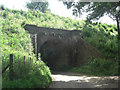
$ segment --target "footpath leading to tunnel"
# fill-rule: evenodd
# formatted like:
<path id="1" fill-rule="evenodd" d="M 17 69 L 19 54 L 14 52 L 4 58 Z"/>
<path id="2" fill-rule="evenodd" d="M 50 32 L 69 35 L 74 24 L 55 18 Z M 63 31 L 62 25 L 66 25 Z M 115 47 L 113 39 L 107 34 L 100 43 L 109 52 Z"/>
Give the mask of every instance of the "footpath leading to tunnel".
<path id="1" fill-rule="evenodd" d="M 49 88 L 118 88 L 118 78 L 119 80 L 118 76 L 100 76 L 102 77 L 94 76 L 82 75 L 82 74 L 67 72 L 53 72 L 52 76 L 52 80 L 53 78 L 51 85 L 50 83 Z"/>

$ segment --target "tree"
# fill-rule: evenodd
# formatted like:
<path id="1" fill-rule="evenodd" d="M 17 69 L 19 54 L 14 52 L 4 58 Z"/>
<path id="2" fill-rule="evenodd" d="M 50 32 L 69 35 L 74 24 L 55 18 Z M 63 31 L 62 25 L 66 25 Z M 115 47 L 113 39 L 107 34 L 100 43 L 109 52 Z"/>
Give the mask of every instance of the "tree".
<path id="1" fill-rule="evenodd" d="M 116 20 L 116 7 L 118 6 L 118 2 L 63 2 L 65 6 L 66 4 L 68 9 L 73 8 L 73 15 L 78 16 L 79 16 L 83 13 L 81 12 L 85 12 L 89 13 L 87 16 L 87 20 L 90 20 L 88 21 L 93 20 L 97 20 L 106 14 L 106 15 L 110 15 L 108 16 L 114 20 Z"/>
<path id="2" fill-rule="evenodd" d="M 48 5 L 48 2 L 29 2 L 31 3 L 27 3 L 26 5 L 28 9 L 35 10 L 39 10 L 44 13 L 49 10 L 48 7 L 49 3 Z"/>
<path id="3" fill-rule="evenodd" d="M 107 16 L 108 14 L 111 19 L 112 17 L 112 19 L 117 21 L 118 35 L 118 45 L 119 45 L 118 47 L 120 48 L 120 33 L 119 28 L 120 30 L 119 26 L 120 22 L 120 12 L 118 13 L 116 13 L 116 10 L 117 6 L 120 6 L 120 1 L 118 2 L 63 2 L 65 6 L 66 4 L 68 9 L 73 8 L 73 15 L 79 16 L 78 15 L 80 16 L 82 14 L 82 10 L 84 12 L 89 12 L 88 16 L 87 17 L 87 21 L 93 20 L 97 20 L 106 14 Z M 120 55 L 120 51 L 119 49 L 119 53 L 118 56 Z M 120 63 L 120 59 L 119 57 L 119 61 Z"/>
<path id="4" fill-rule="evenodd" d="M 0 5 L 0 10 L 5 10 L 5 6 L 4 5 Z"/>

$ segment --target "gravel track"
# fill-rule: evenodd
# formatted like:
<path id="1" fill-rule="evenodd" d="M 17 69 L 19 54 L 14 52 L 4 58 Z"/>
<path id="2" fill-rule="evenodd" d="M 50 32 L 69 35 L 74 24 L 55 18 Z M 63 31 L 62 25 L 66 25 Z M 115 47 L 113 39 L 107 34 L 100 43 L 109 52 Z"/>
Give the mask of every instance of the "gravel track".
<path id="1" fill-rule="evenodd" d="M 53 72 L 52 77 L 52 82 L 49 87 L 50 88 L 118 88 L 118 78 L 119 80 L 118 76 L 106 76 L 108 77 L 103 76 L 99 77 L 95 76 L 91 76 L 74 73 L 68 72 Z"/>

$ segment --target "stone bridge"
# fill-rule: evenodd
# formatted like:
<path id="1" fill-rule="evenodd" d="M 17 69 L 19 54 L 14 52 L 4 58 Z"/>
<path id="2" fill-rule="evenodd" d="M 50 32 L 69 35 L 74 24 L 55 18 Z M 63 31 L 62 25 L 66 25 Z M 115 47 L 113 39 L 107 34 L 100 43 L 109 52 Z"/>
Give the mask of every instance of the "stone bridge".
<path id="1" fill-rule="evenodd" d="M 31 34 L 37 34 L 37 53 L 41 53 L 41 57 L 44 62 L 47 63 L 48 66 L 52 68 L 50 69 L 58 69 L 71 66 L 80 66 L 84 64 L 91 56 L 98 57 L 102 55 L 93 47 L 84 41 L 81 37 L 81 31 L 79 30 L 66 30 L 50 28 L 38 27 L 34 25 L 27 24 L 23 27 Z M 33 44 L 35 44 L 34 42 Z"/>

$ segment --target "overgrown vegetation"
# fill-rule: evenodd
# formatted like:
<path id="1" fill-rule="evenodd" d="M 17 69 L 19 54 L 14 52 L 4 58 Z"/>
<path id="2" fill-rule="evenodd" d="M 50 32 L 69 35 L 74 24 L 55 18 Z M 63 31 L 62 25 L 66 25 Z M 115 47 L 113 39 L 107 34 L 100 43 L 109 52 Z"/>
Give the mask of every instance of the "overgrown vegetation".
<path id="1" fill-rule="evenodd" d="M 117 27 L 113 25 L 101 24 L 97 23 L 93 23 L 91 24 L 87 24 L 83 27 L 82 36 L 85 40 L 93 46 L 97 48 L 98 50 L 102 52 L 102 53 L 105 57 L 107 59 L 111 59 L 115 61 L 117 60 L 118 56 L 118 42 L 117 37 L 118 33 L 116 28 Z"/>
<path id="2" fill-rule="evenodd" d="M 77 70 L 77 72 L 79 72 L 83 71 L 88 72 L 85 70 L 90 70 L 88 71 L 92 73 L 90 74 L 101 75 L 117 75 L 118 73 L 118 45 L 117 34 L 118 36 L 117 30 L 115 25 L 110 25 L 98 23 L 90 23 L 92 19 L 93 20 L 97 20 L 106 14 L 107 14 L 111 17 L 110 18 L 117 20 L 116 18 L 118 18 L 115 12 L 116 12 L 116 7 L 120 5 L 120 3 L 102 2 L 104 3 L 98 2 L 63 2 L 67 7 L 68 9 L 72 8 L 73 10 L 73 15 L 78 16 L 79 16 L 84 12 L 88 13 L 86 22 L 89 21 L 89 23 L 86 23 L 83 28 L 82 31 L 82 37 L 89 43 L 93 46 L 97 48 L 105 57 L 105 60 L 99 58 L 95 59 L 97 62 L 96 61 L 95 63 L 93 58 L 91 61 L 91 63 L 94 62 L 93 66 L 89 63 L 86 65 L 82 67 L 73 69 L 72 71 Z M 101 66 L 103 66 L 105 64 L 106 67 L 108 64 L 108 71 L 104 70 L 105 68 L 100 67 Z M 104 69 L 102 70 L 104 71 L 99 71 L 99 69 Z M 108 61 L 112 63 L 110 65 L 108 62 Z M 98 66 L 97 65 L 98 63 L 99 62 L 100 66 Z M 91 68 L 93 68 L 94 67 L 93 71 Z M 96 74 L 96 70 L 98 71 Z M 104 62 L 104 64 L 102 63 Z M 85 7 L 87 8 L 84 8 Z"/>
<path id="3" fill-rule="evenodd" d="M 90 58 L 87 63 L 83 66 L 79 67 L 69 68 L 67 71 L 73 72 L 80 73 L 88 75 L 103 76 L 112 76 L 116 75 L 117 77 L 118 73 L 118 62 L 116 61 L 107 60 L 99 58 Z"/>
<path id="4" fill-rule="evenodd" d="M 88 43 L 89 43 L 93 46 L 97 48 L 104 56 L 104 60 L 103 58 L 90 58 L 88 61 L 84 66 L 72 68 L 67 71 L 82 73 L 89 75 L 106 76 L 114 75 L 118 75 L 118 45 L 117 34 L 118 36 L 117 30 L 115 25 L 111 25 L 96 23 L 88 24 L 88 23 L 83 27 L 82 36 Z"/>
<path id="5" fill-rule="evenodd" d="M 29 45 L 31 41 L 29 37 L 29 35 L 21 26 L 22 21 L 26 18 L 22 16 L 22 15 L 14 10 L 13 11 L 8 9 L 8 10 L 2 12 L 0 20 L 1 25 L 2 33 L 0 32 L 2 38 L 2 42 L 1 46 L 2 50 L 2 66 L 3 70 L 9 63 L 9 60 L 10 54 L 13 54 L 14 58 L 13 56 L 14 63 L 13 61 L 13 66 L 14 74 L 13 72 L 14 79 L 12 82 L 9 78 L 9 69 L 5 70 L 7 71 L 3 73 L 2 86 L 4 88 L 47 88 L 51 81 L 51 74 L 49 69 L 41 59 L 40 58 L 37 62 L 34 53 L 32 53 L 33 47 Z M 25 64 L 23 58 L 25 55 Z M 31 63 L 30 60 L 30 56 L 31 58 Z M 24 11 L 20 11 L 21 13 Z"/>
<path id="6" fill-rule="evenodd" d="M 100 58 L 91 58 L 86 65 L 68 70 L 69 71 L 77 72 L 82 73 L 93 75 L 117 75 L 118 64 L 117 60 L 118 56 L 117 51 L 118 53 L 117 38 L 117 31 L 116 27 L 117 26 L 98 23 L 89 23 L 89 24 L 83 21 L 75 20 L 73 20 L 69 18 L 62 17 L 52 14 L 49 12 L 43 13 L 39 11 L 30 11 L 26 12 L 21 10 L 15 10 L 5 9 L 7 10 L 3 11 L 0 17 L 2 32 L 0 35 L 2 38 L 2 46 L 1 44 L 2 50 L 2 67 L 4 68 L 9 62 L 9 56 L 12 52 L 14 55 L 14 61 L 15 79 L 11 82 L 8 77 L 9 70 L 6 71 L 3 75 L 3 88 L 16 87 L 23 88 L 27 87 L 28 88 L 44 87 L 44 88 L 48 86 L 48 85 L 51 81 L 50 72 L 49 68 L 39 59 L 39 61 L 36 61 L 36 56 L 32 53 L 33 47 L 29 47 L 29 44 L 31 40 L 28 38 L 29 34 L 24 30 L 23 26 L 26 24 L 33 24 L 38 26 L 56 28 L 71 30 L 77 29 L 78 30 L 82 30 L 82 37 L 89 43 L 93 46 L 97 48 L 105 57 L 105 59 L 104 60 Z M 26 62 L 24 66 L 23 60 L 23 56 L 26 56 Z M 33 61 L 33 62 L 30 63 L 29 57 L 31 57 Z"/>

